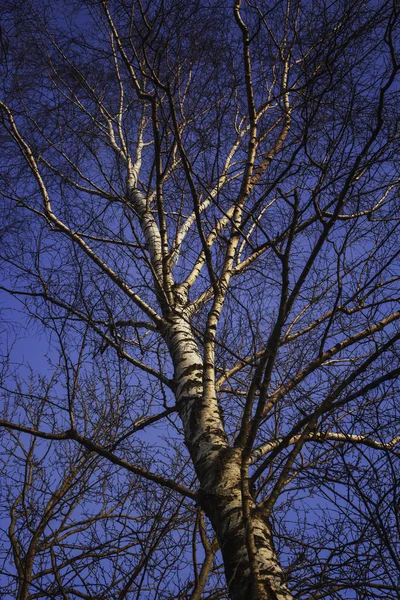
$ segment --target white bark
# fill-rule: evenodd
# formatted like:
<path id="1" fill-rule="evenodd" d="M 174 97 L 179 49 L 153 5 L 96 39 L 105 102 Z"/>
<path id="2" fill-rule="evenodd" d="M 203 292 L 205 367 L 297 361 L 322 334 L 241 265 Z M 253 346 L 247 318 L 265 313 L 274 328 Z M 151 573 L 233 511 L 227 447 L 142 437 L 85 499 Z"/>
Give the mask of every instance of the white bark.
<path id="1" fill-rule="evenodd" d="M 387 442 L 382 442 L 372 438 L 367 435 L 342 433 L 338 432 L 311 432 L 305 437 L 306 441 L 321 443 L 328 441 L 338 442 L 352 444 L 362 445 L 381 450 L 390 451 L 394 451 L 395 446 L 400 443 L 400 436 L 396 436 L 391 440 Z M 253 451 L 251 459 L 251 464 L 255 463 L 261 458 L 269 453 L 277 447 L 283 442 L 283 438 L 269 441 L 261 445 Z M 296 435 L 288 440 L 287 445 L 290 446 L 295 445 L 300 439 L 301 435 Z"/>
<path id="2" fill-rule="evenodd" d="M 256 593 L 256 588 L 250 566 L 248 550 L 246 546 L 246 530 L 243 514 L 243 503 L 241 479 L 241 450 L 228 447 L 222 419 L 215 398 L 203 394 L 203 361 L 191 329 L 188 312 L 183 307 L 180 313 L 171 318 L 166 338 L 175 368 L 176 393 L 179 412 L 184 428 L 185 440 L 200 482 L 199 502 L 210 519 L 217 534 L 224 559 L 225 570 L 230 593 L 232 599 L 257 598 L 261 600 L 290 600 L 292 597 L 284 581 L 284 575 L 279 563 L 273 544 L 272 534 L 268 521 L 258 512 L 254 501 L 251 507 L 253 532 L 256 551 L 257 571 L 259 575 L 258 587 L 263 593 Z"/>
<path id="3" fill-rule="evenodd" d="M 259 578 L 256 586 L 250 565 L 248 550 L 246 546 L 246 538 L 248 534 L 243 516 L 243 501 L 241 481 L 241 449 L 228 448 L 220 456 L 215 465 L 213 483 L 206 489 L 201 489 L 201 503 L 208 515 L 218 536 L 221 550 L 223 555 L 226 576 L 232 600 L 246 599 L 269 600 L 290 600 L 292 596 L 285 583 L 283 571 L 279 564 L 273 543 L 272 534 L 269 523 L 252 501 L 251 509 L 251 523 L 255 549 L 255 565 Z"/>

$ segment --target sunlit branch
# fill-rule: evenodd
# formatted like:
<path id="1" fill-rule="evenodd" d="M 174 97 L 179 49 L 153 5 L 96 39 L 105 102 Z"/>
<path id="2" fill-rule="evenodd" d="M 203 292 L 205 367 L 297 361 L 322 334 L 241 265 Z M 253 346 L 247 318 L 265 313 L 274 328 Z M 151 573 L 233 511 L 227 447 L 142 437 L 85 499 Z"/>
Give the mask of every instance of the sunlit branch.
<path id="1" fill-rule="evenodd" d="M 46 217 L 56 230 L 59 230 L 70 238 L 74 242 L 78 244 L 85 253 L 139 308 L 140 308 L 151 318 L 156 322 L 160 322 L 160 316 L 149 306 L 110 268 L 84 241 L 77 233 L 72 230 L 66 225 L 53 213 L 49 196 L 45 185 L 39 171 L 37 163 L 34 158 L 31 150 L 20 134 L 9 109 L 4 103 L 0 102 L 0 106 L 6 113 L 12 128 L 13 135 L 17 143 L 37 182 L 43 198 Z"/>
<path id="2" fill-rule="evenodd" d="M 306 435 L 304 441 L 309 442 L 322 443 L 331 441 L 336 442 L 340 442 L 358 445 L 363 445 L 374 449 L 395 452 L 393 453 L 400 454 L 396 447 L 400 442 L 400 435 L 387 442 L 383 442 L 374 439 L 366 435 L 360 434 L 351 434 L 328 431 L 329 432 L 311 432 Z M 283 442 L 283 437 L 279 439 L 267 442 L 261 445 L 257 448 L 253 450 L 250 463 L 254 464 L 273 450 Z M 287 447 L 295 444 L 300 440 L 300 435 L 295 435 L 287 442 Z"/>

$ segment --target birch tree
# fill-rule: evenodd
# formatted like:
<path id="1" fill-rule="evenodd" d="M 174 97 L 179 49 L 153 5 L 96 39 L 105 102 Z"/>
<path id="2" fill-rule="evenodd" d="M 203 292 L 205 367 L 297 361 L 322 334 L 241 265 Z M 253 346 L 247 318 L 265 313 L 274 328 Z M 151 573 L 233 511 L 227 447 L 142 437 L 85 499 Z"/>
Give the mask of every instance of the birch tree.
<path id="1" fill-rule="evenodd" d="M 186 528 L 193 526 L 194 549 L 201 539 L 203 547 L 192 568 L 182 561 L 184 581 L 138 589 L 133 566 L 92 589 L 89 576 L 84 591 L 68 560 L 53 569 L 53 586 L 34 589 L 35 562 L 29 580 L 17 573 L 18 598 L 193 598 L 288 600 L 294 598 L 399 598 L 398 458 L 399 294 L 399 9 L 395 1 L 308 0 L 209 2 L 166 0 L 31 1 L 2 3 L 1 185 L 3 293 L 27 315 L 29 326 L 47 331 L 49 361 L 54 365 L 51 396 L 40 390 L 41 418 L 25 408 L 32 399 L 28 387 L 9 389 L 16 368 L 3 372 L 4 414 L 0 422 L 7 444 L 16 439 L 47 445 L 53 461 L 67 448 L 76 454 L 76 470 L 65 471 L 57 489 L 71 485 L 86 451 L 93 458 L 92 470 L 109 468 L 135 477 L 141 490 L 157 488 L 160 512 L 167 496 L 186 516 Z M 139 544 L 128 549 L 138 565 L 147 551 Z M 95 383 L 110 372 L 106 393 Z M 111 560 L 124 560 L 122 542 Z M 118 519 L 116 504 L 107 513 L 107 519 Z M 44 535 L 48 522 L 46 512 L 40 515 Z M 226 584 L 217 584 L 221 564 Z"/>

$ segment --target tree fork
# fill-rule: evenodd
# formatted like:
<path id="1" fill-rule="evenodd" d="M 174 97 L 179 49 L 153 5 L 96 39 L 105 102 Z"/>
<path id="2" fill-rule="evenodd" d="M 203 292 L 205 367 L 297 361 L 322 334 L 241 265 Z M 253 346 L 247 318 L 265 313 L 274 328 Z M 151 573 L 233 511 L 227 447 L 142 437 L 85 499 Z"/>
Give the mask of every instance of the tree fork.
<path id="1" fill-rule="evenodd" d="M 219 409 L 213 398 L 205 398 L 203 392 L 203 363 L 188 320 L 177 316 L 172 319 L 171 327 L 166 336 L 174 362 L 177 387 L 177 401 L 179 413 L 184 427 L 185 441 L 191 456 L 200 483 L 199 502 L 217 534 L 224 561 L 226 578 L 232 600 L 246 599 L 263 600 L 291 600 L 292 597 L 284 581 L 284 575 L 275 550 L 270 526 L 252 499 L 250 507 L 258 577 L 255 582 L 246 541 L 247 534 L 243 508 L 242 479 L 241 469 L 242 461 L 242 449 L 228 447 L 223 424 Z"/>

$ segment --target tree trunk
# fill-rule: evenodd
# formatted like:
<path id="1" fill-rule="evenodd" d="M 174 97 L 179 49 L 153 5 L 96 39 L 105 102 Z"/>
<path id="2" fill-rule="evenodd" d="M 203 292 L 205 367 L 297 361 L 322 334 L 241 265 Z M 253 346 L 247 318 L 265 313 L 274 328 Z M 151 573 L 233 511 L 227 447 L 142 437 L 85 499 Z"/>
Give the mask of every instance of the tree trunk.
<path id="1" fill-rule="evenodd" d="M 214 475 L 214 483 L 206 488 L 202 487 L 199 495 L 202 507 L 209 518 L 218 537 L 224 561 L 225 572 L 230 594 L 232 600 L 246 599 L 263 600 L 290 600 L 292 596 L 284 582 L 284 575 L 281 568 L 274 548 L 271 530 L 267 521 L 253 503 L 251 509 L 251 522 L 255 551 L 255 559 L 258 576 L 256 578 L 251 568 L 246 538 L 247 536 L 243 510 L 242 490 L 240 474 L 241 458 L 241 449 L 227 448 L 220 456 L 213 467 Z"/>
<path id="2" fill-rule="evenodd" d="M 270 526 L 253 501 L 250 511 L 251 517 L 252 537 L 255 550 L 256 578 L 249 557 L 247 535 L 243 511 L 241 470 L 242 456 L 241 449 L 229 447 L 227 441 L 222 420 L 216 400 L 212 398 L 205 398 L 203 394 L 203 362 L 191 329 L 188 315 L 182 314 L 172 318 L 170 330 L 166 336 L 175 368 L 175 380 L 177 384 L 177 403 L 185 434 L 185 441 L 191 456 L 200 483 L 199 502 L 210 520 L 218 538 L 223 557 L 227 582 L 232 600 L 290 600 L 292 596 L 284 582 L 284 576 L 275 551 Z"/>

